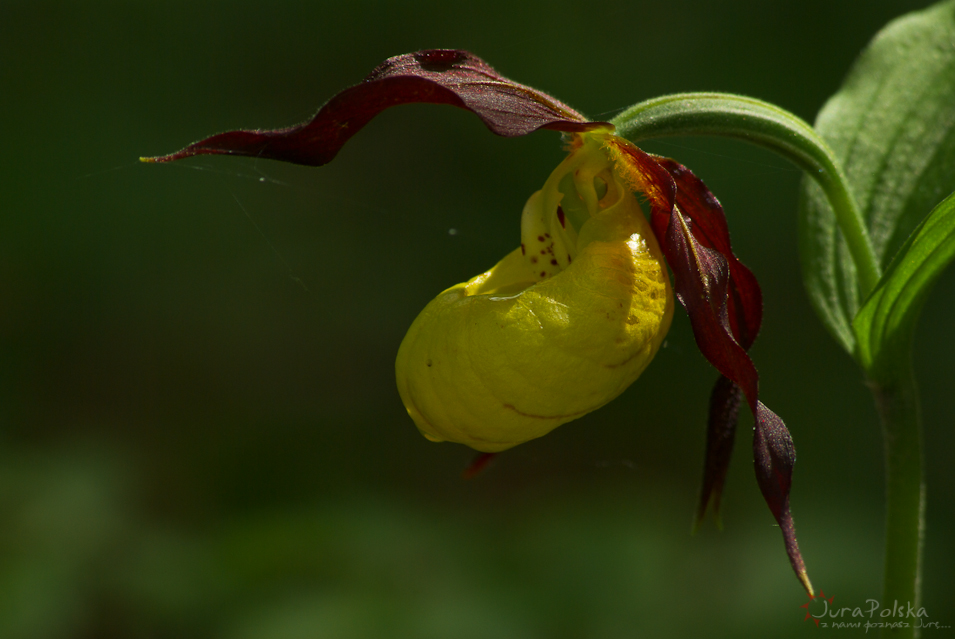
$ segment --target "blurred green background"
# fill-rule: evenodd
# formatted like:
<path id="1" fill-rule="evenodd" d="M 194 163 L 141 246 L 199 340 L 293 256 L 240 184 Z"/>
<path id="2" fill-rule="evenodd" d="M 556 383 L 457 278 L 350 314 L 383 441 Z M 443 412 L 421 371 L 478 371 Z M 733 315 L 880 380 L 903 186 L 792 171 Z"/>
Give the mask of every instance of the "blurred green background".
<path id="1" fill-rule="evenodd" d="M 486 269 L 518 243 L 520 208 L 562 158 L 558 134 L 543 132 L 521 139 L 496 139 L 463 110 L 411 105 L 381 114 L 327 167 L 312 169 L 244 159 L 200 158 L 173 165 L 141 165 L 136 157 L 166 153 L 221 129 L 293 125 L 391 55 L 429 47 L 470 48 L 513 79 L 545 89 L 598 120 L 655 94 L 700 90 L 739 92 L 777 103 L 811 121 L 870 37 L 889 20 L 927 2 L 845 0 L 615 3 L 539 2 L 438 3 L 216 2 L 61 3 L 7 1 L 0 5 L 0 109 L 4 143 L 0 227 L 0 638 L 184 638 L 413 637 L 417 638 L 794 637 L 819 632 L 803 618 L 805 595 L 789 569 L 780 536 L 753 480 L 749 418 L 744 415 L 725 496 L 723 533 L 709 521 L 696 537 L 689 534 L 702 465 L 706 400 L 716 374 L 696 351 L 686 318 L 679 312 L 665 347 L 638 383 L 605 408 L 499 457 L 487 473 L 467 483 L 458 476 L 474 454 L 462 446 L 430 444 L 416 432 L 393 387 L 393 359 L 404 332 L 420 309 L 442 289 Z M 882 467 L 880 431 L 863 378 L 814 317 L 802 288 L 797 261 L 795 207 L 799 173 L 782 159 L 735 142 L 679 138 L 645 145 L 692 167 L 725 205 L 738 254 L 759 275 L 765 295 L 765 328 L 752 353 L 762 376 L 762 399 L 788 422 L 799 452 L 791 502 L 810 577 L 839 606 L 860 606 L 881 595 Z M 932 619 L 955 627 L 953 429 L 955 276 L 948 272 L 925 310 L 915 348 L 926 426 L 928 498 L 924 604 Z"/>

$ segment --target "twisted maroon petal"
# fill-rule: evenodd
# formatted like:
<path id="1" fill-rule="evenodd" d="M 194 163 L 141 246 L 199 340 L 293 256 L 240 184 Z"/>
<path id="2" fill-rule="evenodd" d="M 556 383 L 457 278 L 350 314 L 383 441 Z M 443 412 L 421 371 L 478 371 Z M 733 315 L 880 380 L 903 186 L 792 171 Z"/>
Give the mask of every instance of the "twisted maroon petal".
<path id="1" fill-rule="evenodd" d="M 787 553 L 794 571 L 807 592 L 812 595 L 813 591 L 798 544 L 790 508 L 789 498 L 793 467 L 796 457 L 793 440 L 783 421 L 763 404 L 759 401 L 757 405 L 753 444 L 755 469 L 758 483 L 765 500 L 778 523 L 782 532 Z"/>
<path id="2" fill-rule="evenodd" d="M 787 554 L 799 580 L 811 595 L 812 589 L 798 545 L 789 505 L 789 497 L 795 453 L 791 436 L 782 420 L 758 400 L 758 374 L 747 352 L 759 330 L 762 314 L 761 292 L 754 276 L 732 253 L 726 220 L 719 202 L 690 171 L 672 160 L 657 158 L 657 162 L 672 178 L 675 190 L 674 205 L 668 217 L 655 206 L 651 215 L 651 224 L 674 276 L 674 293 L 688 313 L 696 342 L 702 353 L 722 374 L 711 396 L 707 450 L 697 523 L 711 502 L 718 514 L 720 495 L 731 455 L 741 391 L 745 395 L 754 417 L 754 466 L 760 489 L 783 534 Z"/>
<path id="3" fill-rule="evenodd" d="M 703 245 L 718 250 L 727 260 L 732 284 L 729 289 L 728 316 L 735 340 L 746 350 L 750 348 L 760 329 L 762 317 L 762 300 L 760 287 L 753 273 L 737 259 L 732 250 L 727 223 L 721 204 L 700 179 L 684 166 L 668 158 L 657 158 L 658 162 L 668 171 L 674 180 L 677 189 L 676 202 L 685 215 L 693 221 L 695 234 Z"/>
<path id="4" fill-rule="evenodd" d="M 221 133 L 196 142 L 175 153 L 143 160 L 151 162 L 166 162 L 202 154 L 229 154 L 273 159 L 311 166 L 323 165 L 332 160 L 344 144 L 381 111 L 394 106 L 411 103 L 448 104 L 474 112 L 492 132 L 505 137 L 521 136 L 542 128 L 564 131 L 584 131 L 607 123 L 591 123 L 570 107 L 545 93 L 507 79 L 478 57 L 461 50 L 426 50 L 390 58 L 377 67 L 360 83 L 341 92 L 328 101 L 310 120 L 291 127 L 273 130 L 243 130 Z"/>
<path id="5" fill-rule="evenodd" d="M 741 387 L 721 374 L 711 393 L 709 411 L 703 480 L 694 525 L 694 532 L 702 524 L 707 508 L 711 506 L 718 525 L 722 529 L 720 510 L 721 496 L 731 458 L 742 395 Z"/>
<path id="6" fill-rule="evenodd" d="M 744 348 L 737 343 L 730 329 L 727 304 L 730 287 L 730 273 L 726 257 L 717 250 L 703 246 L 692 231 L 693 222 L 686 217 L 679 207 L 675 207 L 664 240 L 664 252 L 668 263 L 674 273 L 674 292 L 688 313 L 698 347 L 708 361 L 724 375 L 740 386 L 748 398 L 755 414 L 755 403 L 758 392 L 758 374 Z"/>

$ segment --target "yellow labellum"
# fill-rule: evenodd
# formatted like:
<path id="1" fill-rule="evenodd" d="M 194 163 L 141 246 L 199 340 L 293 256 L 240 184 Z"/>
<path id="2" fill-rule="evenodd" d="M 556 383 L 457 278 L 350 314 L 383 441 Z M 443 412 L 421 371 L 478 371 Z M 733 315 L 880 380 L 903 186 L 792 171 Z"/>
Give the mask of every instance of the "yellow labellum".
<path id="1" fill-rule="evenodd" d="M 603 148 L 601 135 L 579 135 L 573 151 L 526 204 L 522 220 L 522 245 L 488 271 L 443 292 L 422 311 L 409 330 L 399 349 L 396 365 L 398 390 L 410 416 L 428 440 L 461 442 L 480 451 L 497 452 L 538 437 L 611 401 L 638 378 L 660 347 L 671 322 L 673 303 L 665 262 L 637 200 L 617 172 Z"/>

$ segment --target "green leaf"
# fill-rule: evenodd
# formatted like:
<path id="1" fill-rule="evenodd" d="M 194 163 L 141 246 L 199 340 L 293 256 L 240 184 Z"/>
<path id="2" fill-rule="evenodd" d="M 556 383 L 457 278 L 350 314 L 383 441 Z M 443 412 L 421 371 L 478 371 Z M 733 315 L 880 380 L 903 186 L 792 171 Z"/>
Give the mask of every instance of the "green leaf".
<path id="1" fill-rule="evenodd" d="M 905 367 L 918 316 L 931 288 L 943 270 L 955 257 L 955 192 L 933 210 L 899 251 L 886 273 L 853 322 L 853 327 L 859 341 L 858 354 L 861 363 L 874 381 L 889 381 L 894 372 Z"/>
<path id="2" fill-rule="evenodd" d="M 829 100 L 820 113 L 814 128 L 828 143 L 843 168 L 869 232 L 875 256 L 884 269 L 925 215 L 955 188 L 955 2 L 950 0 L 894 21 L 878 34 L 858 59 L 841 90 Z M 800 204 L 800 248 L 805 282 L 812 301 L 823 322 L 846 350 L 858 355 L 859 344 L 851 324 L 868 292 L 860 287 L 856 269 L 826 198 L 814 182 L 805 179 Z"/>

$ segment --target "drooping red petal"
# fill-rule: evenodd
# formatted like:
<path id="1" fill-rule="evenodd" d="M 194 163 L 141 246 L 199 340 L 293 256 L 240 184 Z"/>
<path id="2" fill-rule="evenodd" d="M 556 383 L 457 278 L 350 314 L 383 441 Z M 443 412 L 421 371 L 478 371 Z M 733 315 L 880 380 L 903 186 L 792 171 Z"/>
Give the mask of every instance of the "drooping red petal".
<path id="1" fill-rule="evenodd" d="M 758 401 L 753 443 L 754 463 L 758 483 L 765 500 L 778 523 L 782 532 L 787 553 L 794 571 L 807 592 L 812 595 L 813 591 L 798 544 L 790 508 L 789 498 L 793 467 L 796 457 L 793 440 L 783 421 L 763 404 Z"/>
<path id="2" fill-rule="evenodd" d="M 694 526 L 694 532 L 701 525 L 707 509 L 711 503 L 718 527 L 722 527 L 720 517 L 720 504 L 723 487 L 731 458 L 742 395 L 740 387 L 721 374 L 711 392 L 703 480 Z"/>
<path id="3" fill-rule="evenodd" d="M 687 311 L 698 347 L 708 361 L 724 375 L 740 386 L 749 400 L 754 413 L 758 389 L 758 374 L 744 348 L 737 343 L 730 329 L 727 306 L 730 284 L 730 275 L 727 259 L 719 251 L 703 246 L 691 230 L 693 224 L 678 207 L 674 207 L 663 245 L 664 254 L 674 274 L 674 293 Z"/>
<path id="4" fill-rule="evenodd" d="M 273 130 L 244 130 L 221 133 L 196 142 L 173 154 L 143 160 L 153 162 L 165 162 L 202 154 L 229 154 L 280 160 L 317 167 L 331 161 L 345 143 L 381 111 L 394 106 L 411 103 L 447 104 L 468 110 L 478 115 L 491 131 L 505 137 L 521 136 L 542 128 L 564 131 L 584 131 L 607 123 L 592 123 L 570 107 L 545 93 L 507 79 L 481 59 L 466 51 L 441 49 L 420 51 L 390 58 L 377 67 L 360 83 L 341 92 L 328 101 L 310 120 L 291 127 Z"/>
<path id="5" fill-rule="evenodd" d="M 798 546 L 789 505 L 789 497 L 795 453 L 791 436 L 780 418 L 758 401 L 758 374 L 744 348 L 736 341 L 730 328 L 727 307 L 729 297 L 730 279 L 727 259 L 717 250 L 703 246 L 691 229 L 693 222 L 675 205 L 663 244 L 665 257 L 674 273 L 674 292 L 687 311 L 697 344 L 703 354 L 723 375 L 741 388 L 754 415 L 754 465 L 760 489 L 783 534 L 786 550 L 797 577 L 811 595 L 812 590 Z M 708 489 L 713 491 L 721 465 L 728 463 L 728 450 L 708 448 L 707 466 L 712 465 L 717 469 L 713 477 L 704 477 L 705 491 L 707 480 L 714 482 Z M 733 428 L 730 424 L 717 422 L 716 428 Z M 717 393 L 721 382 L 717 382 Z"/>
<path id="6" fill-rule="evenodd" d="M 754 463 L 760 489 L 783 533 L 787 553 L 799 580 L 811 595 L 812 590 L 798 546 L 789 505 L 789 495 L 795 453 L 791 437 L 782 420 L 758 401 L 758 374 L 747 352 L 758 332 L 762 313 L 761 293 L 755 277 L 732 253 L 726 221 L 720 204 L 700 180 L 684 167 L 668 159 L 652 158 L 668 175 L 672 185 L 669 190 L 658 185 L 661 181 L 654 172 L 644 166 L 649 156 L 630 150 L 627 144 L 618 144 L 619 151 L 638 166 L 640 176 L 651 176 L 657 185 L 647 195 L 651 203 L 651 226 L 674 273 L 674 293 L 688 313 L 696 342 L 702 353 L 722 374 L 712 394 L 704 482 L 697 514 L 697 525 L 709 502 L 717 509 L 730 457 L 738 412 L 739 392 L 744 393 L 754 416 Z M 669 198 L 670 210 L 665 209 Z"/>
<path id="7" fill-rule="evenodd" d="M 762 300 L 760 287 L 753 273 L 737 259 L 732 250 L 727 222 L 721 204 L 700 179 L 684 166 L 668 158 L 655 158 L 670 173 L 676 185 L 676 203 L 694 225 L 694 234 L 704 246 L 717 249 L 727 260 L 730 271 L 731 284 L 729 288 L 728 315 L 734 336 L 739 344 L 747 350 L 751 347 L 760 329 L 762 317 Z"/>

